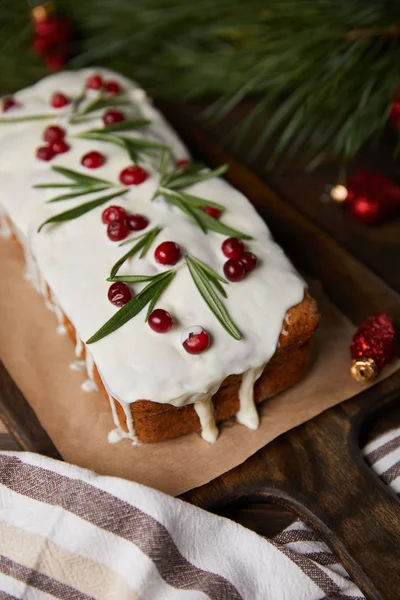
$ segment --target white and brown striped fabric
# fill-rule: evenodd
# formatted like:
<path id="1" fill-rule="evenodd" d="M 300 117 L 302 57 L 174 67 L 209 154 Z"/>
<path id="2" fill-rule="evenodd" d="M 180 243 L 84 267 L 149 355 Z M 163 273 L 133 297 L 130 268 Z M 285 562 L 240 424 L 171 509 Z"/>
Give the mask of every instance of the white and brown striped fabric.
<path id="1" fill-rule="evenodd" d="M 213 600 L 285 600 L 362 599 L 362 595 L 325 544 L 303 523 L 297 522 L 270 541 L 226 519 L 212 515 L 195 507 L 139 484 L 104 476 L 35 454 L 2 452 L 0 456 L 0 598 L 91 600 L 197 600 L 209 598 Z M 365 448 L 366 459 L 385 481 L 400 493 L 400 429 L 384 436 Z"/>

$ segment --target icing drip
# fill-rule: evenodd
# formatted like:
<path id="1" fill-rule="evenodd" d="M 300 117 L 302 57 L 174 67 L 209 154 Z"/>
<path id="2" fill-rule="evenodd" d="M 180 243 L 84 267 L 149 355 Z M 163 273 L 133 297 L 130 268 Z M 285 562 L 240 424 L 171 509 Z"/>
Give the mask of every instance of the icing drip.
<path id="1" fill-rule="evenodd" d="M 53 311 L 54 313 L 58 322 L 57 333 L 61 335 L 65 335 L 67 331 L 67 330 L 64 324 L 64 317 L 63 313 L 59 307 L 57 302 L 53 294 L 52 293 Z"/>
<path id="2" fill-rule="evenodd" d="M 98 388 L 96 384 L 90 379 L 86 379 L 81 385 L 81 389 L 86 392 L 94 392 L 98 391 Z"/>
<path id="3" fill-rule="evenodd" d="M 81 339 L 77 333 L 76 334 L 76 341 L 75 350 L 75 354 L 79 359 L 82 355 L 83 347 L 83 343 Z"/>
<path id="4" fill-rule="evenodd" d="M 201 435 L 204 440 L 210 443 L 214 443 L 217 439 L 219 433 L 216 425 L 214 413 L 214 408 L 210 394 L 204 394 L 203 399 L 197 400 L 194 404 L 194 408 L 199 418 L 201 427 Z"/>
<path id="5" fill-rule="evenodd" d="M 85 362 L 82 360 L 79 359 L 74 361 L 70 364 L 70 369 L 72 370 L 77 371 L 85 369 Z"/>
<path id="6" fill-rule="evenodd" d="M 0 237 L 4 237 L 6 238 L 11 237 L 12 234 L 12 230 L 8 221 L 5 211 L 0 208 Z"/>
<path id="7" fill-rule="evenodd" d="M 236 416 L 237 421 L 241 424 L 253 430 L 257 429 L 259 425 L 259 417 L 254 400 L 254 385 L 256 381 L 262 374 L 265 365 L 263 365 L 256 369 L 250 369 L 243 374 L 239 391 L 240 409 Z"/>
<path id="8" fill-rule="evenodd" d="M 86 368 L 88 376 L 88 379 L 83 382 L 81 386 L 82 390 L 86 392 L 93 392 L 98 391 L 98 387 L 95 382 L 93 378 L 93 374 L 94 364 L 93 358 L 90 352 L 86 348 Z"/>
<path id="9" fill-rule="evenodd" d="M 109 444 L 113 444 L 117 443 L 123 439 L 129 438 L 128 434 L 119 427 L 116 427 L 116 428 L 110 431 L 108 435 L 108 442 Z"/>
<path id="10" fill-rule="evenodd" d="M 122 407 L 124 411 L 127 425 L 128 429 L 128 433 L 124 434 L 132 440 L 133 445 L 138 445 L 139 443 L 134 427 L 132 414 L 131 411 L 131 407 L 130 403 L 126 403 L 120 402 L 120 404 Z"/>

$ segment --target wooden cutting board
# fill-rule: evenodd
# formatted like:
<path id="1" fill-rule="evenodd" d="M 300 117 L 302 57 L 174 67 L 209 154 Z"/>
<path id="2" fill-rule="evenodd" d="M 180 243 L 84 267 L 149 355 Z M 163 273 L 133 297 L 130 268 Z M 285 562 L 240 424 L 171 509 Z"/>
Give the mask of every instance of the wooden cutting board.
<path id="1" fill-rule="evenodd" d="M 400 599 L 400 501 L 374 474 L 362 459 L 359 447 L 371 424 L 379 421 L 379 415 L 385 415 L 385 426 L 400 424 L 400 371 L 376 386 L 282 436 L 258 452 L 241 465 L 211 482 L 184 495 L 184 499 L 213 512 L 227 516 L 263 534 L 270 534 L 284 527 L 297 515 L 315 529 L 339 557 L 347 570 L 369 599 Z M 227 179 L 251 199 L 268 223 L 275 237 L 299 268 L 321 281 L 331 299 L 355 324 L 374 312 L 386 311 L 400 324 L 400 297 L 366 267 L 323 233 L 306 218 L 279 197 L 262 181 L 242 165 L 233 160 L 179 109 L 164 103 L 162 110 L 193 151 L 211 165 L 230 163 Z M 2 417 L 22 448 L 61 458 L 24 398 L 3 368 L 0 372 L 0 409 Z"/>

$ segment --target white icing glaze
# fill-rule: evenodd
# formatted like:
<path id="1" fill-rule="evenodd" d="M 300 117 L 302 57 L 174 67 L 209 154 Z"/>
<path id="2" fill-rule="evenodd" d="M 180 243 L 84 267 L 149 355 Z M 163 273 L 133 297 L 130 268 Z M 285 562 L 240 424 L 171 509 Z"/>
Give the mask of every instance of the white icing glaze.
<path id="1" fill-rule="evenodd" d="M 222 220 L 227 224 L 254 236 L 245 246 L 259 257 L 257 269 L 239 283 L 232 283 L 227 287 L 228 299 L 224 301 L 226 308 L 245 337 L 239 342 L 230 337 L 219 324 L 199 294 L 186 267 L 179 268 L 174 280 L 157 304 L 174 315 L 176 325 L 166 334 L 158 335 L 149 328 L 142 313 L 109 336 L 90 346 L 89 361 L 94 360 L 106 388 L 124 407 L 131 439 L 136 439 L 128 404 L 143 398 L 179 406 L 195 401 L 199 394 L 211 394 L 229 374 L 240 374 L 265 364 L 274 354 L 286 311 L 303 299 L 304 283 L 271 237 L 269 230 L 245 197 L 221 179 L 212 179 L 187 188 L 192 194 L 215 200 L 227 207 Z M 54 113 L 54 122 L 66 129 L 71 151 L 58 156 L 50 163 L 35 159 L 35 149 L 40 143 L 47 121 L 32 121 L 0 126 L 0 203 L 15 225 L 18 236 L 33 255 L 40 271 L 54 293 L 55 312 L 61 326 L 61 310 L 74 325 L 80 339 L 85 340 L 115 313 L 115 308 L 107 299 L 108 283 L 106 278 L 112 265 L 124 251 L 109 240 L 101 220 L 102 207 L 72 221 L 46 228 L 38 235 L 37 227 L 45 218 L 89 200 L 91 196 L 47 205 L 55 190 L 33 189 L 35 183 L 66 182 L 49 167 L 58 165 L 85 172 L 79 160 L 87 151 L 98 150 L 106 155 L 107 161 L 103 167 L 90 174 L 117 182 L 119 171 L 130 164 L 127 154 L 117 146 L 91 140 L 75 139 L 74 134 L 103 125 L 100 116 L 89 123 L 69 125 L 68 118 L 71 108 L 51 109 L 48 99 L 55 90 L 64 91 L 72 99 L 80 93 L 86 78 L 94 69 L 87 69 L 76 72 L 64 72 L 47 77 L 34 86 L 18 92 L 15 97 L 22 106 L 4 116 Z M 142 161 L 151 176 L 144 184 L 131 187 L 125 196 L 109 202 L 148 216 L 152 226 L 159 224 L 163 229 L 145 258 L 134 257 L 125 263 L 120 273 L 157 273 L 161 268 L 154 260 L 152 250 L 163 240 L 173 240 L 181 245 L 183 252 L 195 255 L 221 274 L 224 260 L 220 247 L 224 237 L 211 231 L 206 235 L 184 214 L 161 199 L 150 201 L 159 180 L 154 163 Z M 153 122 L 147 131 L 131 133 L 135 137 L 160 139 L 172 147 L 175 158 L 188 157 L 187 150 L 148 100 L 144 92 L 128 79 L 104 69 L 95 69 L 107 78 L 117 79 L 135 104 L 123 110 L 129 118 L 140 114 Z M 209 350 L 197 356 L 187 354 L 180 343 L 181 333 L 198 322 L 211 334 L 212 344 Z M 36 265 L 29 273 L 35 281 Z M 140 290 L 143 284 L 137 284 L 134 291 Z M 87 372 L 92 375 L 92 362 Z"/>
<path id="2" fill-rule="evenodd" d="M 77 333 L 76 335 L 75 354 L 79 359 L 82 355 L 83 349 L 83 343 L 81 339 Z"/>
<path id="3" fill-rule="evenodd" d="M 250 369 L 242 375 L 242 379 L 239 391 L 240 409 L 236 416 L 237 421 L 241 424 L 253 430 L 257 429 L 259 425 L 259 417 L 254 400 L 254 384 L 261 375 L 264 369 L 265 365 L 263 365 L 256 369 Z"/>
<path id="4" fill-rule="evenodd" d="M 81 389 L 86 392 L 97 392 L 98 390 L 98 388 L 95 382 L 90 379 L 86 379 L 81 385 Z"/>
<path id="5" fill-rule="evenodd" d="M 117 443 L 123 439 L 129 438 L 128 434 L 119 427 L 117 427 L 115 428 L 109 432 L 108 437 L 108 442 L 109 444 L 113 444 Z"/>
<path id="6" fill-rule="evenodd" d="M 195 401 L 194 408 L 199 418 L 201 427 L 201 435 L 204 440 L 210 443 L 215 443 L 218 437 L 218 429 L 216 425 L 214 413 L 214 406 L 213 406 L 211 394 L 204 394 L 204 397 Z"/>
<path id="7" fill-rule="evenodd" d="M 124 411 L 127 426 L 128 430 L 127 437 L 132 440 L 133 445 L 138 445 L 139 443 L 135 430 L 133 420 L 133 416 L 132 416 L 130 403 L 126 403 L 120 402 L 121 405 Z"/>
<path id="8" fill-rule="evenodd" d="M 79 371 L 85 369 L 85 362 L 82 360 L 79 359 L 74 361 L 70 364 L 70 369 L 75 371 Z"/>

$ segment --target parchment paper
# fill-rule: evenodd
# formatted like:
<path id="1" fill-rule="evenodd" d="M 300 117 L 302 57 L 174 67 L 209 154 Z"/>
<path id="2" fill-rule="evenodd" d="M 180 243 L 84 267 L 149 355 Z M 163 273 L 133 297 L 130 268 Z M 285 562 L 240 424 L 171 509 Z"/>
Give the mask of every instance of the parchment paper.
<path id="1" fill-rule="evenodd" d="M 353 325 L 331 304 L 318 287 L 311 291 L 318 301 L 322 315 L 322 322 L 315 339 L 314 350 L 308 375 L 296 386 L 265 403 L 261 408 L 261 426 L 254 432 L 236 423 L 225 424 L 215 445 L 204 442 L 197 433 L 165 442 L 135 447 L 127 439 L 111 446 L 107 441 L 107 434 L 114 427 L 108 401 L 98 392 L 83 392 L 80 387 L 85 378 L 84 373 L 70 370 L 69 365 L 75 358 L 73 346 L 68 337 L 57 334 L 55 317 L 45 306 L 43 299 L 24 278 L 24 265 L 21 251 L 9 239 L 0 239 L 0 355 L 7 369 L 28 401 L 65 461 L 108 475 L 118 476 L 139 482 L 173 495 L 177 495 L 207 482 L 239 464 L 277 436 L 364 389 L 351 379 L 349 372 L 349 343 L 354 331 Z M 397 369 L 397 363 L 384 371 L 383 376 L 387 377 Z"/>

